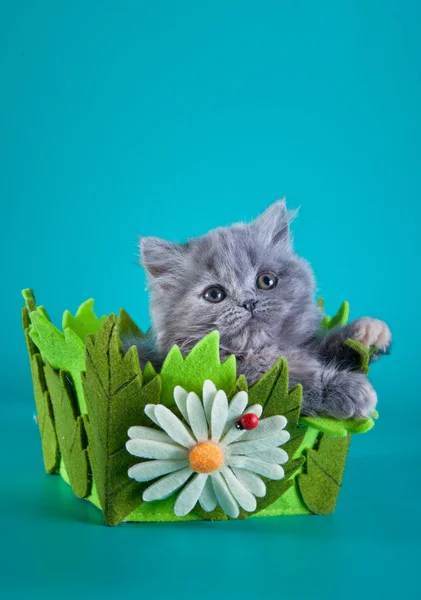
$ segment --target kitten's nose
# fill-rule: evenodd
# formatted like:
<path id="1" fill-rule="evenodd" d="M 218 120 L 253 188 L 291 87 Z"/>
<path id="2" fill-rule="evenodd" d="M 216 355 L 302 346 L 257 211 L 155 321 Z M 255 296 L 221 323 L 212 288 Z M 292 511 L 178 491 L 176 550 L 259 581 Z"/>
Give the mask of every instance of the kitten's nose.
<path id="1" fill-rule="evenodd" d="M 253 300 L 248 300 L 243 303 L 243 308 L 244 308 L 250 312 L 252 313 L 255 308 L 257 301 Z"/>

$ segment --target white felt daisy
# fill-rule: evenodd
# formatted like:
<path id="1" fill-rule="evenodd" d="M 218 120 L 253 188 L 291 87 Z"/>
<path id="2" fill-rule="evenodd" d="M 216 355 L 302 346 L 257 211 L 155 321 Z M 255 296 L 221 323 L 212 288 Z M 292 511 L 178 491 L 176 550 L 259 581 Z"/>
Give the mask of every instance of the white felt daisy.
<path id="1" fill-rule="evenodd" d="M 265 497 L 266 487 L 260 476 L 275 480 L 284 478 L 284 471 L 281 465 L 289 459 L 287 453 L 279 447 L 289 439 L 289 433 L 283 429 L 287 422 L 286 417 L 278 415 L 258 420 L 262 412 L 262 406 L 257 404 L 247 408 L 248 393 L 240 390 L 229 403 L 224 391 L 216 389 L 212 381 L 205 381 L 201 400 L 193 391 L 189 393 L 179 386 L 174 389 L 174 399 L 186 425 L 168 408 L 163 405 L 148 404 L 145 408 L 145 414 L 161 429 L 139 426 L 131 427 L 128 432 L 130 439 L 126 444 L 127 450 L 132 454 L 147 460 L 131 467 L 128 472 L 128 476 L 142 483 L 160 478 L 143 491 L 144 501 L 153 501 L 166 498 L 182 487 L 175 503 L 174 511 L 177 516 L 187 515 L 198 502 L 204 511 L 211 512 L 218 504 L 229 517 L 237 518 L 240 508 L 252 513 L 256 508 L 256 497 Z M 239 429 L 238 421 L 244 420 L 244 415 L 254 415 L 259 424 L 252 429 Z"/>

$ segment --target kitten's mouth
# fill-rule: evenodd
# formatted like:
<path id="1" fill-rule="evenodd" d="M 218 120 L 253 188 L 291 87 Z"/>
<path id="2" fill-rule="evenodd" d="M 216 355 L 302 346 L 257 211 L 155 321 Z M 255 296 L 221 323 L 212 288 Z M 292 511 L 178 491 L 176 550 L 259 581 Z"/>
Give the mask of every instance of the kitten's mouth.
<path id="1" fill-rule="evenodd" d="M 256 314 L 256 312 L 253 312 L 248 315 L 243 321 L 242 328 L 246 327 L 249 328 L 254 329 L 261 326 L 261 319 L 259 318 L 259 314 Z"/>

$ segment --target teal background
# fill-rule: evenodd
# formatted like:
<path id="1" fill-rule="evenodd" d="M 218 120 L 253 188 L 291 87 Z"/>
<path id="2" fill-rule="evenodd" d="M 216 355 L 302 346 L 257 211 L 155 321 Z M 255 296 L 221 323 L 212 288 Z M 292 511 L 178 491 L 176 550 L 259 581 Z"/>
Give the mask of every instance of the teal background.
<path id="1" fill-rule="evenodd" d="M 147 598 L 322 598 L 419 597 L 420 531 L 419 511 L 420 461 L 419 317 L 421 80 L 420 3 L 415 1 L 205 1 L 16 1 L 0 4 L 0 196 L 1 202 L 2 312 L 0 454 L 2 463 L 0 480 L 1 532 L 0 591 L 5 598 Z M 154 235 L 180 240 L 203 233 L 213 227 L 253 217 L 282 195 L 302 211 L 294 226 L 297 250 L 312 262 L 329 312 L 334 312 L 344 298 L 350 300 L 353 317 L 367 314 L 388 320 L 394 335 L 393 354 L 374 366 L 371 377 L 379 393 L 380 420 L 374 430 L 365 436 L 355 436 L 336 513 L 326 517 L 286 517 L 214 524 L 123 525 L 108 529 L 95 508 L 73 497 L 65 482 L 43 474 L 38 432 L 32 420 L 34 408 L 27 358 L 19 323 L 20 289 L 30 286 L 58 324 L 64 309 L 74 310 L 87 297 L 95 297 L 98 313 L 110 313 L 123 305 L 144 328 L 148 321 L 144 274 L 136 264 L 136 235 Z"/>

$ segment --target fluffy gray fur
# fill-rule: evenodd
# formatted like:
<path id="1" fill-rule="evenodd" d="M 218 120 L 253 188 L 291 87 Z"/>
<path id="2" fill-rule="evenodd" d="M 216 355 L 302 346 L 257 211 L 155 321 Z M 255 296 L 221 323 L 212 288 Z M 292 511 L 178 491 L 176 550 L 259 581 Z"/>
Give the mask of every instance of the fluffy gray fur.
<path id="1" fill-rule="evenodd" d="M 281 355 L 288 359 L 291 387 L 298 383 L 303 385 L 303 415 L 329 415 L 339 418 L 362 417 L 372 413 L 377 401 L 376 393 L 366 377 L 355 371 L 357 357 L 344 343 L 349 336 L 376 345 L 376 357 L 389 349 L 390 333 L 385 324 L 374 319 L 364 318 L 353 322 L 343 329 L 323 336 L 319 334 L 322 313 L 315 303 L 315 279 L 310 265 L 294 252 L 289 227 L 290 218 L 283 200 L 272 205 L 250 225 L 241 223 L 217 229 L 183 244 L 169 242 L 158 238 L 148 237 L 140 239 L 141 261 L 147 272 L 150 292 L 150 309 L 152 328 L 148 344 L 132 339 L 124 339 L 125 348 L 136 342 L 142 364 L 149 360 L 158 368 L 170 348 L 176 343 L 185 354 L 210 331 L 218 330 L 220 334 L 221 359 L 230 354 L 236 355 L 238 373 L 243 373 L 251 384 L 268 370 Z M 278 278 L 278 285 L 270 290 L 259 289 L 256 284 L 257 276 L 263 272 L 273 272 Z M 221 286 L 227 295 L 220 303 L 211 303 L 204 298 L 204 291 L 214 285 Z M 256 306 L 250 311 L 250 301 Z"/>

